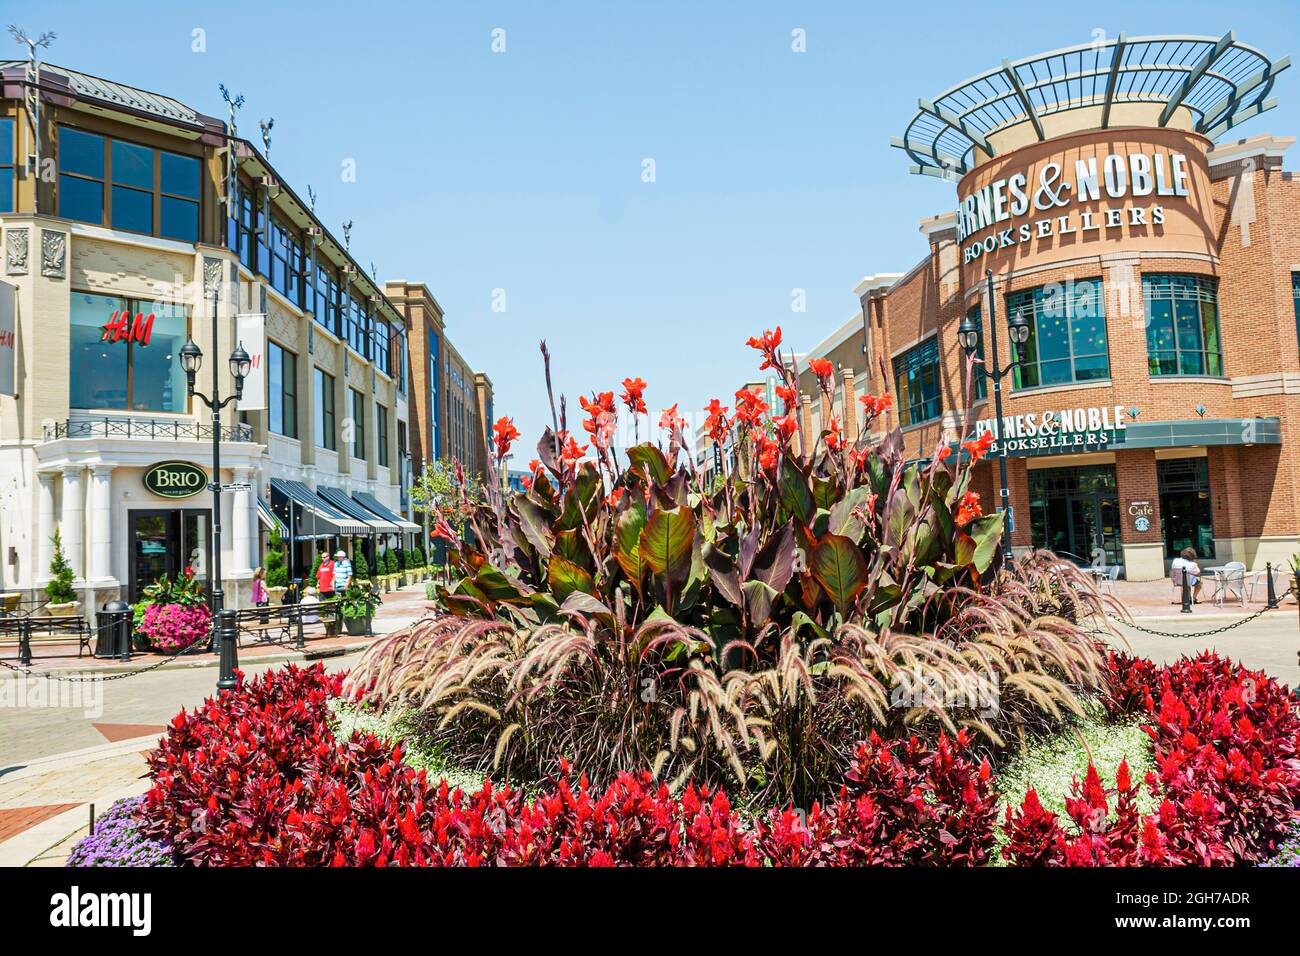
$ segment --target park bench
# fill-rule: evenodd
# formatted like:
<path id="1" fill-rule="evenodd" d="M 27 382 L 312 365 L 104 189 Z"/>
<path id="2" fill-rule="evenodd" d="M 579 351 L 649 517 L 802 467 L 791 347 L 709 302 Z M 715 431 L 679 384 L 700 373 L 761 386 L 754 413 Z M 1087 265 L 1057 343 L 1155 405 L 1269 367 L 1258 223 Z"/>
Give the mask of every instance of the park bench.
<path id="1" fill-rule="evenodd" d="M 86 618 L 82 616 L 42 616 L 18 611 L 0 615 L 0 644 L 15 645 L 20 659 L 30 656 L 36 656 L 36 647 L 64 645 L 76 642 L 78 659 L 85 653 L 93 654 L 92 642 L 93 632 Z"/>
<path id="2" fill-rule="evenodd" d="M 333 632 L 337 633 L 341 615 L 341 601 L 327 601 L 313 604 L 285 604 L 241 609 L 236 612 L 236 625 L 241 647 L 245 636 L 252 638 L 254 643 L 281 643 L 294 642 L 301 646 L 306 639 L 330 635 L 331 628 L 325 623 L 329 621 L 334 624 Z"/>

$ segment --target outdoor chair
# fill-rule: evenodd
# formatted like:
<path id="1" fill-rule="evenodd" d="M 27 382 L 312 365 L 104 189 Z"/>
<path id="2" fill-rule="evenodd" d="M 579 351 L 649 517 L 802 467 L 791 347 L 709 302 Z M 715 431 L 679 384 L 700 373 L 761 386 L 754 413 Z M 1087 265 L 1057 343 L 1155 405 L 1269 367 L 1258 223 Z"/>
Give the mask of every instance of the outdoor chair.
<path id="1" fill-rule="evenodd" d="M 1170 571 L 1170 577 L 1172 588 L 1172 599 L 1171 603 L 1181 603 L 1182 599 L 1183 575 L 1183 568 L 1172 568 Z"/>
<path id="2" fill-rule="evenodd" d="M 1121 569 L 1119 565 L 1115 564 L 1108 567 L 1105 575 L 1100 581 L 1103 587 L 1111 593 L 1115 593 L 1116 585 Z"/>
<path id="3" fill-rule="evenodd" d="M 1246 601 L 1246 565 L 1241 562 L 1229 562 L 1223 566 L 1222 571 L 1216 576 L 1218 587 L 1214 595 L 1214 602 L 1222 608 L 1226 596 L 1230 594 L 1235 596 L 1244 609 Z"/>

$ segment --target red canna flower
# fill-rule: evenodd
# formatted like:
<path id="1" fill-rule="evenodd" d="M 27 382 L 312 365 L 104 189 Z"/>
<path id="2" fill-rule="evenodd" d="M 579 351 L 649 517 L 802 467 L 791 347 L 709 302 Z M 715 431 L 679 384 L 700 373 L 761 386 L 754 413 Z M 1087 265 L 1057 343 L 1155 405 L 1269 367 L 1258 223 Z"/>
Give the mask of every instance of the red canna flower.
<path id="1" fill-rule="evenodd" d="M 613 489 L 607 497 L 607 503 L 610 508 L 617 508 L 625 489 L 622 487 L 618 487 Z"/>
<path id="2" fill-rule="evenodd" d="M 453 543 L 457 542 L 458 538 L 454 531 L 441 515 L 436 515 L 433 529 L 430 532 L 430 538 L 435 540 L 441 538 Z"/>
<path id="3" fill-rule="evenodd" d="M 973 464 L 985 457 L 995 440 L 992 431 L 986 431 L 975 440 L 963 442 L 963 447 L 970 457 Z"/>
<path id="4" fill-rule="evenodd" d="M 623 382 L 624 390 L 621 399 L 632 414 L 643 414 L 648 412 L 642 395 L 648 384 L 638 377 L 635 378 L 625 378 Z"/>
<path id="5" fill-rule="evenodd" d="M 979 494 L 973 491 L 968 491 L 963 495 L 956 516 L 956 522 L 958 526 L 965 526 L 976 518 L 983 516 L 982 508 L 979 503 L 980 498 Z"/>
<path id="6" fill-rule="evenodd" d="M 521 435 L 510 418 L 502 416 L 492 427 L 498 460 L 504 459 L 509 453 L 514 440 Z"/>
<path id="7" fill-rule="evenodd" d="M 767 404 L 755 393 L 745 389 L 741 389 L 735 393 L 736 404 L 736 420 L 750 426 L 757 424 L 768 410 Z"/>
<path id="8" fill-rule="evenodd" d="M 778 431 L 783 440 L 787 440 L 798 431 L 798 423 L 795 415 L 793 412 L 775 420 Z"/>
<path id="9" fill-rule="evenodd" d="M 521 482 L 525 491 L 531 491 L 533 483 L 533 479 L 532 475 L 527 475 L 522 477 Z"/>
<path id="10" fill-rule="evenodd" d="M 535 458 L 529 461 L 528 466 L 528 471 L 534 475 L 535 475 L 541 470 L 541 462 Z"/>
<path id="11" fill-rule="evenodd" d="M 687 423 L 678 413 L 678 403 L 675 403 L 671 406 L 663 410 L 659 421 L 659 426 L 671 432 L 679 431 L 684 432 Z"/>
<path id="12" fill-rule="evenodd" d="M 864 412 L 869 419 L 877 416 L 887 409 L 893 406 L 893 394 L 887 392 L 879 396 L 868 394 L 861 396 L 858 400 L 863 404 Z"/>
<path id="13" fill-rule="evenodd" d="M 791 387 L 778 384 L 775 388 L 775 392 L 778 397 L 782 399 L 784 406 L 784 410 L 788 412 L 797 404 L 797 393 L 795 389 Z"/>
<path id="14" fill-rule="evenodd" d="M 827 386 L 834 371 L 831 361 L 820 358 L 809 359 L 808 364 L 809 368 L 818 379 L 819 383 L 824 390 Z"/>
<path id="15" fill-rule="evenodd" d="M 572 436 L 567 436 L 567 444 L 563 445 L 561 451 L 561 461 L 571 472 L 576 470 L 577 463 L 584 458 L 588 449 L 588 445 L 578 445 Z"/>
<path id="16" fill-rule="evenodd" d="M 579 396 L 580 406 L 592 417 L 582 420 L 583 427 L 592 437 L 597 449 L 603 451 L 609 448 L 615 432 L 617 417 L 614 398 L 614 392 L 599 392 L 593 400 L 589 400 L 583 396 Z"/>
<path id="17" fill-rule="evenodd" d="M 833 451 L 838 449 L 842 446 L 843 437 L 840 424 L 838 418 L 832 416 L 825 437 L 825 442 L 828 448 Z"/>
<path id="18" fill-rule="evenodd" d="M 940 463 L 944 462 L 952 453 L 952 447 L 946 442 L 941 442 L 936 448 L 934 455 L 934 459 Z"/>
<path id="19" fill-rule="evenodd" d="M 753 429 L 750 433 L 758 452 L 758 459 L 759 467 L 765 471 L 770 471 L 775 468 L 777 457 L 780 447 L 767 433 L 759 429 Z"/>
<path id="20" fill-rule="evenodd" d="M 759 371 L 778 367 L 780 363 L 776 353 L 782 341 L 782 333 L 779 325 L 774 331 L 764 331 L 761 337 L 750 337 L 746 344 L 750 347 L 760 351 L 763 355 L 764 361 L 759 367 Z"/>
<path id="21" fill-rule="evenodd" d="M 707 415 L 704 425 L 710 440 L 718 444 L 724 443 L 729 433 L 730 423 L 727 418 L 728 406 L 722 406 L 717 398 L 712 398 L 706 409 Z"/>

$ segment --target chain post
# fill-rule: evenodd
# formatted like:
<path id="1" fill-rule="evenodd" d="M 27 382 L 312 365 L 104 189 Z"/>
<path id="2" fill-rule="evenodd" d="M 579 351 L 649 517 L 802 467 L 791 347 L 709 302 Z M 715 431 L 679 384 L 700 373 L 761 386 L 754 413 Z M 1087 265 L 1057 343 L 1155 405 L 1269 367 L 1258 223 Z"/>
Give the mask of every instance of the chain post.
<path id="1" fill-rule="evenodd" d="M 1278 607 L 1278 601 L 1273 576 L 1273 570 L 1271 562 L 1266 562 L 1267 601 L 1266 606 L 1269 609 L 1274 609 Z"/>
<path id="2" fill-rule="evenodd" d="M 1193 612 L 1192 607 L 1192 594 L 1188 572 L 1184 566 L 1181 576 L 1181 613 L 1187 614 Z"/>
<path id="3" fill-rule="evenodd" d="M 21 622 L 20 628 L 19 645 L 19 664 L 25 666 L 32 664 L 31 643 L 31 625 L 30 618 L 24 617 Z"/>

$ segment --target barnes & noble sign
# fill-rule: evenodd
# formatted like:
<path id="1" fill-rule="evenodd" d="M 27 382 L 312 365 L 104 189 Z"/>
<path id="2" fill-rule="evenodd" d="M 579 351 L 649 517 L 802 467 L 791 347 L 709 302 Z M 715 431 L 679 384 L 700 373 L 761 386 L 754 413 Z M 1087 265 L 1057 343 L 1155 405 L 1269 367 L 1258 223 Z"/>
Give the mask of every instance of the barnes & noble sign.
<path id="1" fill-rule="evenodd" d="M 1001 429 L 995 418 L 976 421 L 975 437 L 991 432 L 996 440 L 989 451 L 994 454 L 1002 452 L 1005 440 L 1005 454 L 1010 457 L 1017 457 L 1102 451 L 1122 442 L 1125 428 L 1125 405 L 1117 405 L 1044 411 L 1003 417 Z"/>

